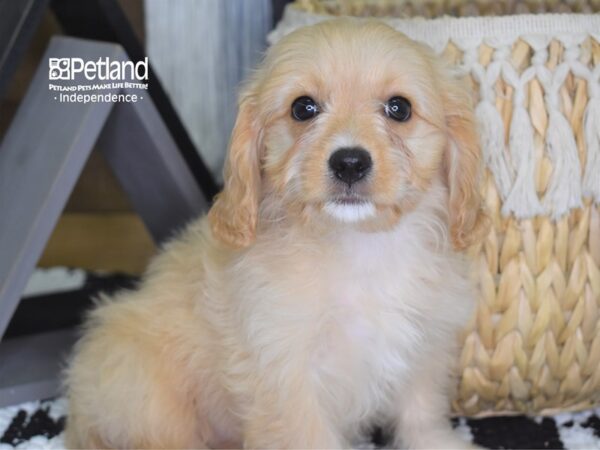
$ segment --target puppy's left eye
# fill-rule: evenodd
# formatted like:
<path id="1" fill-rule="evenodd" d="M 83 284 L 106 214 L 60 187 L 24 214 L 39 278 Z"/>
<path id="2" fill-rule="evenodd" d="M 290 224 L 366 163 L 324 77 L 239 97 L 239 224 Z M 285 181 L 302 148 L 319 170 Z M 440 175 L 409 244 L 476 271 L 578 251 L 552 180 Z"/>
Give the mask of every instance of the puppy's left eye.
<path id="1" fill-rule="evenodd" d="M 411 116 L 411 104 L 409 100 L 401 96 L 396 96 L 391 98 L 385 103 L 384 108 L 385 114 L 390 118 L 397 121 L 401 122 L 405 122 L 409 120 Z"/>
<path id="2" fill-rule="evenodd" d="M 303 96 L 296 99 L 292 104 L 291 110 L 292 116 L 295 120 L 300 121 L 305 121 L 311 119 L 316 116 L 319 112 L 319 108 L 316 102 L 311 98 L 307 96 Z"/>

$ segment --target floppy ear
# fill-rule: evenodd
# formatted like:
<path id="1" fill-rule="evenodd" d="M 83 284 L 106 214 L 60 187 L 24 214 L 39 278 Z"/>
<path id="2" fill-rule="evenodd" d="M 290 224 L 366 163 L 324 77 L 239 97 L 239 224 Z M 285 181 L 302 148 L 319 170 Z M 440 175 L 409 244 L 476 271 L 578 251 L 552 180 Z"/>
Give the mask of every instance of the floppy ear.
<path id="1" fill-rule="evenodd" d="M 252 96 L 243 96 L 240 102 L 238 114 L 232 134 L 224 169 L 224 187 L 221 193 L 217 195 L 214 203 L 208 214 L 208 218 L 214 235 L 221 241 L 230 246 L 238 248 L 248 246 L 254 241 L 256 229 L 261 180 L 259 162 L 259 132 L 255 117 L 255 109 Z"/>
<path id="2" fill-rule="evenodd" d="M 487 231 L 489 224 L 489 219 L 482 209 L 482 202 L 479 192 L 479 177 L 482 169 L 480 143 L 472 103 L 472 97 L 461 79 L 450 75 L 442 84 L 448 140 L 445 156 L 445 166 L 449 196 L 449 212 L 451 240 L 455 249 L 462 250 L 481 239 Z"/>

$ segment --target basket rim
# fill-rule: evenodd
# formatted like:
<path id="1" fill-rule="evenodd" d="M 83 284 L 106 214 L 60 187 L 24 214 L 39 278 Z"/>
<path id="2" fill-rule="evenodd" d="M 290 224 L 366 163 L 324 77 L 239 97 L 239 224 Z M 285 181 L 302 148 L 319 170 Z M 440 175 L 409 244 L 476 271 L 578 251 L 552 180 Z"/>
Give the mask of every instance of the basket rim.
<path id="1" fill-rule="evenodd" d="M 377 17 L 416 40 L 426 42 L 440 50 L 444 48 L 449 40 L 460 40 L 469 41 L 473 45 L 478 45 L 482 42 L 496 39 L 514 42 L 515 36 L 548 35 L 560 39 L 562 34 L 568 35 L 566 39 L 572 40 L 574 35 L 592 35 L 596 41 L 600 41 L 600 13 L 591 14 L 571 13 L 545 13 L 541 14 L 522 14 L 499 16 L 471 17 L 460 17 L 442 16 L 434 18 L 415 17 L 407 18 L 400 18 L 389 16 Z M 289 26 L 298 27 L 304 25 L 310 25 L 324 20 L 342 17 L 329 14 L 314 13 L 301 10 L 296 4 L 292 3 L 286 6 L 283 18 L 269 36 L 269 42 L 274 43 L 290 31 Z"/>

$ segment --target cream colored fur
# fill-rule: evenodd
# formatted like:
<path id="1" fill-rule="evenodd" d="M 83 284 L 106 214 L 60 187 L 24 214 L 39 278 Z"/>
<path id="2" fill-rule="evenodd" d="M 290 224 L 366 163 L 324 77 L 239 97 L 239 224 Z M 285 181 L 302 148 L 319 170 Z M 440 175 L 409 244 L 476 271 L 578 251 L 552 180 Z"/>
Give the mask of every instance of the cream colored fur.
<path id="1" fill-rule="evenodd" d="M 66 375 L 69 406 L 66 441 L 70 447 L 157 448 L 243 447 L 250 448 L 337 448 L 352 445 L 373 421 L 395 427 L 394 446 L 416 448 L 455 448 L 468 446 L 454 435 L 447 420 L 451 367 L 456 355 L 458 330 L 469 319 L 473 298 L 461 249 L 480 236 L 485 224 L 475 187 L 479 158 L 469 99 L 463 86 L 429 51 L 376 21 L 337 20 L 295 32 L 273 48 L 243 95 L 227 165 L 225 189 L 207 217 L 193 223 L 154 259 L 139 289 L 103 299 L 91 314 Z M 362 146 L 372 153 L 374 169 L 361 194 L 371 201 L 375 211 L 328 213 L 335 190 L 326 168 L 327 158 L 339 141 Z M 412 98 L 414 118 L 407 124 L 390 123 L 381 110 L 381 103 L 396 93 Z M 307 94 L 321 100 L 324 111 L 311 123 L 295 123 L 288 112 L 293 98 Z"/>

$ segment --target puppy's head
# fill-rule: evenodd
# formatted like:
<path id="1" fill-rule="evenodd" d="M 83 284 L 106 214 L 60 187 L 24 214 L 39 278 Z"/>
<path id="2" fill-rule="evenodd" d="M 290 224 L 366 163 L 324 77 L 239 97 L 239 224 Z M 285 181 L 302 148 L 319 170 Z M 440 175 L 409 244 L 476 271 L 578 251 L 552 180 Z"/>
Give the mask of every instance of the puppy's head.
<path id="1" fill-rule="evenodd" d="M 261 203 L 275 203 L 283 207 L 286 215 L 308 223 L 332 223 L 369 230 L 389 228 L 418 203 L 421 195 L 437 180 L 447 185 L 451 236 L 455 248 L 463 249 L 477 238 L 483 223 L 476 183 L 479 161 L 479 150 L 470 97 L 463 84 L 430 50 L 380 22 L 348 19 L 339 19 L 294 31 L 271 48 L 261 66 L 242 94 L 225 169 L 225 186 L 208 215 L 214 232 L 225 243 L 237 247 L 249 246 L 255 236 Z"/>

